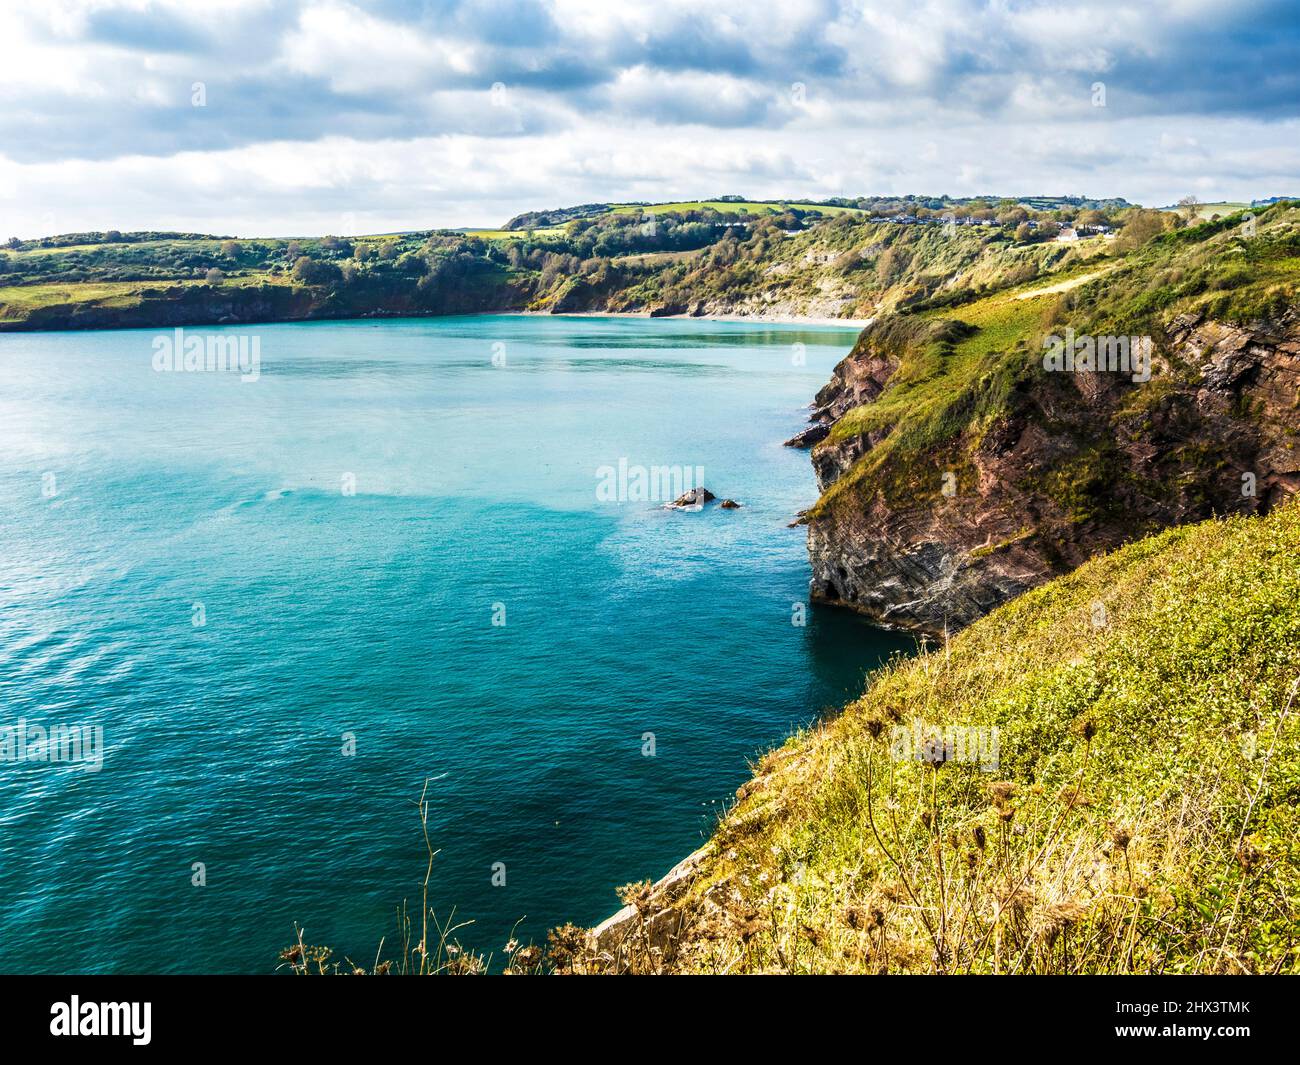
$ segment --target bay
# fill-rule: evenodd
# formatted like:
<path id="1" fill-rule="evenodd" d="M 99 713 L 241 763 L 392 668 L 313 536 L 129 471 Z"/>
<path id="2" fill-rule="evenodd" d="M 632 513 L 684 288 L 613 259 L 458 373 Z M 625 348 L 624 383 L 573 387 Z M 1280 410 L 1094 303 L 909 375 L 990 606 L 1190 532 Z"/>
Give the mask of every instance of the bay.
<path id="1" fill-rule="evenodd" d="M 267 972 L 296 933 L 368 965 L 384 936 L 391 955 L 403 897 L 417 910 L 426 857 L 416 801 L 425 787 L 434 860 L 429 899 L 441 917 L 473 922 L 456 934 L 470 948 L 499 952 L 508 938 L 541 940 L 557 922 L 594 923 L 618 907 L 617 885 L 659 875 L 700 843 L 755 756 L 801 724 L 860 692 L 865 673 L 912 643 L 845 612 L 808 608 L 804 532 L 787 524 L 817 497 L 806 453 L 782 447 L 857 330 L 748 322 L 489 315 L 469 318 L 278 324 L 192 332 L 257 340 L 259 374 L 154 371 L 156 330 L 0 336 L 0 721 L 103 727 L 103 766 L 0 761 L 0 971 Z M 669 512 L 655 499 L 601 497 L 602 471 L 684 469 L 741 509 Z"/>

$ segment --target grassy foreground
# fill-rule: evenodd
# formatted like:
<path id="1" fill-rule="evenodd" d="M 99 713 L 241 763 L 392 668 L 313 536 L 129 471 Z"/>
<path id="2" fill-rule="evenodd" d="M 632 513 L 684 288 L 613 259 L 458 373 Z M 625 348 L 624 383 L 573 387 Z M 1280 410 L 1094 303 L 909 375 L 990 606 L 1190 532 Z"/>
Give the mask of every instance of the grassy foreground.
<path id="1" fill-rule="evenodd" d="M 766 756 L 720 825 L 694 875 L 670 889 L 631 884 L 624 894 L 637 911 L 616 944 L 583 949 L 570 929 L 553 934 L 553 956 L 563 970 L 611 972 L 1271 973 L 1300 971 L 1300 706 L 1300 504 L 1261 518 L 1237 518 L 1172 529 L 1102 557 L 1009 603 L 931 653 L 884 669 L 863 698 Z M 997 730 L 997 769 L 961 760 L 963 749 L 988 757 L 992 728 Z M 910 749 L 916 735 L 934 742 Z"/>

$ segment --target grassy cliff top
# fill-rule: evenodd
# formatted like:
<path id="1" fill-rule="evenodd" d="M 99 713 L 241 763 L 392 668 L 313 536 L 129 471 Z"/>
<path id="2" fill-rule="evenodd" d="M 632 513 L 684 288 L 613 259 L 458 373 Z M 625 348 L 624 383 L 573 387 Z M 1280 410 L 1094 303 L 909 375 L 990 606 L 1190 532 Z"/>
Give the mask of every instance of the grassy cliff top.
<path id="1" fill-rule="evenodd" d="M 944 468 L 964 474 L 969 453 L 1009 413 L 1017 395 L 1045 387 L 1040 370 L 1044 337 L 1072 327 L 1076 334 L 1152 336 L 1157 356 L 1166 356 L 1172 380 L 1189 372 L 1174 353 L 1164 350 L 1165 325 L 1179 314 L 1205 316 L 1221 322 L 1251 326 L 1279 318 L 1295 305 L 1300 289 L 1300 204 L 1283 203 L 1168 232 L 1137 247 L 1116 246 L 1104 256 L 1074 256 L 1022 283 L 1006 284 L 1017 276 L 1004 256 L 987 280 L 994 290 L 982 295 L 972 282 L 881 319 L 863 334 L 855 351 L 889 355 L 898 368 L 877 400 L 850 410 L 835 424 L 826 447 L 868 433 L 880 441 L 828 489 L 812 512 L 815 518 L 864 491 L 882 490 L 891 498 L 926 498 Z M 1153 400 L 1161 394 L 1157 387 L 1142 397 Z"/>
<path id="2" fill-rule="evenodd" d="M 935 652 L 889 667 L 837 718 L 798 735 L 760 761 L 736 806 L 721 823 L 698 875 L 674 912 L 684 923 L 673 971 L 746 972 L 1300 972 L 1300 923 L 1297 919 L 1300 835 L 1300 504 L 1261 518 L 1238 518 L 1177 528 L 1100 557 L 995 611 Z M 614 967 L 665 968 L 633 936 Z M 627 897 L 653 910 L 652 892 L 634 888 Z M 959 760 L 963 753 L 996 768 Z"/>

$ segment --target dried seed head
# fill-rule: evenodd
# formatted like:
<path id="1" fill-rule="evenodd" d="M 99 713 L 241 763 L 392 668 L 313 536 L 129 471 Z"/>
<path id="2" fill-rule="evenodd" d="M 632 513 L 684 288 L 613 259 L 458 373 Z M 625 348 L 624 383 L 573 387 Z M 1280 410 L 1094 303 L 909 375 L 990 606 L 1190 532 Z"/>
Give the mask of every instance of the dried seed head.
<path id="1" fill-rule="evenodd" d="M 617 893 L 622 902 L 626 905 L 632 905 L 640 912 L 644 913 L 648 909 L 652 892 L 652 885 L 649 879 L 624 885 L 618 889 Z"/>
<path id="2" fill-rule="evenodd" d="M 1066 900 L 1048 905 L 1034 913 L 1032 922 L 1034 930 L 1038 936 L 1050 943 L 1054 942 L 1061 932 L 1066 931 L 1080 920 L 1086 912 L 1087 907 L 1082 903 L 1072 900 Z"/>
<path id="3" fill-rule="evenodd" d="M 996 781 L 989 783 L 988 788 L 991 799 L 996 805 L 1002 805 L 1015 795 L 1018 790 L 1017 785 L 1011 781 Z"/>

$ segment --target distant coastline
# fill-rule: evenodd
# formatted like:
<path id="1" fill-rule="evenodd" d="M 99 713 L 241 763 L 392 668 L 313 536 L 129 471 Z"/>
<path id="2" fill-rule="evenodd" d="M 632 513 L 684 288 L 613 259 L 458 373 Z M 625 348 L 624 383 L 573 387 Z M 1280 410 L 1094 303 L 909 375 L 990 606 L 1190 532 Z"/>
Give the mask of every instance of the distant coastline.
<path id="1" fill-rule="evenodd" d="M 214 320 L 213 315 L 177 313 L 180 304 L 159 304 L 157 317 L 139 313 L 140 307 L 122 308 L 118 314 L 104 313 L 110 309 L 69 309 L 68 315 L 60 315 L 55 308 L 50 314 L 18 321 L 0 321 L 0 333 L 30 333 L 141 329 L 202 328 L 335 321 L 395 321 L 399 320 L 500 315 L 540 318 L 680 319 L 725 322 L 751 322 L 761 324 L 839 327 L 859 330 L 871 324 L 873 318 L 836 318 L 824 315 L 719 313 L 654 313 L 649 310 L 625 311 L 542 311 L 511 307 L 475 310 L 421 311 L 390 311 L 383 309 L 354 313 L 318 313 L 246 316 L 226 315 Z"/>
<path id="2" fill-rule="evenodd" d="M 806 316 L 786 314 L 692 314 L 688 313 L 652 314 L 648 312 L 617 311 L 554 312 L 525 310 L 514 312 L 498 312 L 531 317 L 581 318 L 611 318 L 680 319 L 731 322 L 752 322 L 772 324 L 819 325 L 861 329 L 871 324 L 874 318 L 835 318 L 824 316 Z"/>

